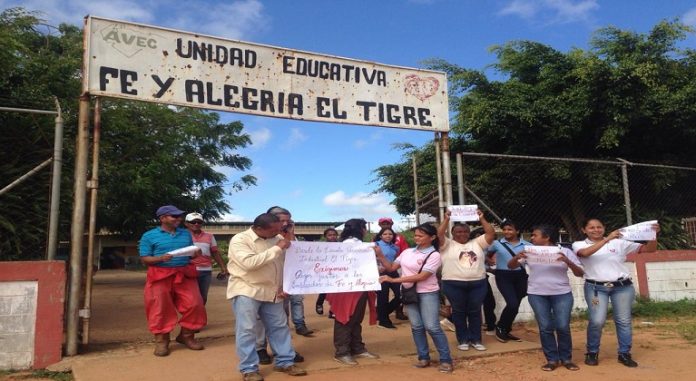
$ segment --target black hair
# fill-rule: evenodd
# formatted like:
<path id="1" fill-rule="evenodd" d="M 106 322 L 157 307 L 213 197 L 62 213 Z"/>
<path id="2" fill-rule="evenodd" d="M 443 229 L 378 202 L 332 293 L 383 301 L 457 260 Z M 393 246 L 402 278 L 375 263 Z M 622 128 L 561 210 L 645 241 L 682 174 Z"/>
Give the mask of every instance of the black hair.
<path id="1" fill-rule="evenodd" d="M 269 228 L 273 223 L 277 223 L 281 220 L 275 215 L 270 213 L 263 213 L 255 218 L 254 223 L 253 221 L 253 226 L 258 228 L 265 229 Z"/>
<path id="2" fill-rule="evenodd" d="M 590 217 L 583 220 L 582 221 L 582 226 L 583 230 L 587 226 L 590 221 L 595 220 L 599 222 L 604 226 L 605 226 L 603 221 L 600 219 L 596 217 Z"/>
<path id="3" fill-rule="evenodd" d="M 515 222 L 509 219 L 506 218 L 501 221 L 500 226 L 501 229 L 505 227 L 505 226 L 509 226 L 513 228 L 515 230 L 519 230 Z"/>
<path id="4" fill-rule="evenodd" d="M 540 224 L 533 227 L 531 231 L 537 230 L 545 237 L 549 238 L 549 241 L 554 244 L 558 243 L 560 237 L 560 233 L 558 228 L 550 224 Z"/>
<path id="5" fill-rule="evenodd" d="M 367 224 L 364 219 L 355 218 L 347 220 L 344 224 L 344 228 L 340 235 L 339 241 L 343 241 L 348 238 L 352 237 L 358 239 L 362 241 Z"/>
<path id="6" fill-rule="evenodd" d="M 269 213 L 275 215 L 283 214 L 291 216 L 291 215 L 290 211 L 286 209 L 279 206 L 273 206 L 269 208 L 266 213 Z"/>
<path id="7" fill-rule="evenodd" d="M 337 230 L 335 228 L 331 227 L 327 228 L 323 231 L 323 236 L 326 237 L 328 233 L 328 232 L 332 231 L 337 233 Z"/>
<path id="8" fill-rule="evenodd" d="M 414 228 L 414 230 L 419 230 L 424 233 L 431 236 L 435 236 L 435 237 L 432 242 L 432 244 L 435 249 L 435 250 L 439 250 L 439 240 L 437 237 L 437 230 L 432 224 L 428 223 L 424 223 Z"/>
<path id="9" fill-rule="evenodd" d="M 393 229 L 389 227 L 384 227 L 386 228 L 382 228 L 374 237 L 373 241 L 376 242 L 380 240 L 383 233 L 388 230 L 392 232 L 393 236 L 392 241 L 391 243 L 393 244 L 394 243 L 396 238 L 396 234 L 394 230 Z"/>
<path id="10" fill-rule="evenodd" d="M 452 234 L 454 232 L 455 228 L 459 227 L 463 227 L 466 228 L 467 231 L 471 232 L 471 229 L 469 225 L 468 224 L 459 222 L 455 222 L 452 227 L 451 230 Z"/>

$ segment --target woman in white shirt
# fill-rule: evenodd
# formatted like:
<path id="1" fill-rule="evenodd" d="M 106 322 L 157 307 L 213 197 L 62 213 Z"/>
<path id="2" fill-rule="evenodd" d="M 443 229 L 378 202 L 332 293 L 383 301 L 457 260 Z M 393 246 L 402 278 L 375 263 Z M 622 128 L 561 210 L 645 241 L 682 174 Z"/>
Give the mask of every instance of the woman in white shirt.
<path id="1" fill-rule="evenodd" d="M 635 367 L 639 365 L 632 359 L 630 351 L 632 346 L 632 323 L 631 316 L 632 304 L 635 298 L 635 291 L 628 270 L 624 264 L 626 260 L 626 256 L 634 252 L 654 252 L 657 248 L 657 240 L 652 240 L 644 244 L 623 240 L 618 230 L 613 231 L 605 237 L 605 225 L 598 219 L 592 218 L 587 221 L 582 229 L 587 238 L 583 241 L 577 241 L 573 243 L 573 250 L 577 255 L 583 265 L 585 273 L 584 293 L 588 308 L 589 321 L 587 331 L 587 339 L 585 359 L 585 364 L 592 366 L 598 365 L 598 358 L 602 329 L 606 320 L 609 300 L 611 301 L 618 342 L 618 361 L 628 367 Z M 654 225 L 655 230 L 659 232 L 659 225 Z"/>

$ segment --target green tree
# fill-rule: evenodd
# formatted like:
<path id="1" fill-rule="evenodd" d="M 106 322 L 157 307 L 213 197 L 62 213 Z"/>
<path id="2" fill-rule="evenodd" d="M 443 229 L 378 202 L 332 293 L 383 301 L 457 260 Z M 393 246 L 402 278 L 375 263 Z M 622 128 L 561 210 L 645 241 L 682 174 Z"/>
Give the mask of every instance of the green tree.
<path id="1" fill-rule="evenodd" d="M 250 168 L 251 160 L 235 152 L 251 142 L 239 122 L 221 123 L 218 114 L 199 110 L 114 100 L 103 100 L 98 217 L 98 226 L 126 236 L 139 235 L 150 225 L 155 223 L 153 213 L 160 204 L 171 203 L 185 210 L 198 210 L 211 219 L 231 210 L 224 200 L 225 195 L 255 183 L 255 177 L 241 173 Z M 0 13 L 0 102 L 3 106 L 54 110 L 54 96 L 60 101 L 66 125 L 59 236 L 63 240 L 69 239 L 69 222 L 71 217 L 75 130 L 82 63 L 82 31 L 77 27 L 63 24 L 56 28 L 47 27 L 36 14 L 20 8 L 12 8 Z M 31 259 L 44 257 L 48 215 L 50 171 L 44 170 L 0 197 L 0 260 Z M 0 111 L 0 172 L 4 180 L 0 184 L 4 186 L 53 155 L 53 117 Z M 225 167 L 235 172 L 235 178 L 230 180 L 221 172 Z"/>
<path id="2" fill-rule="evenodd" d="M 483 72 L 464 68 L 439 60 L 428 61 L 428 67 L 445 71 L 449 78 L 452 109 L 455 113 L 451 134 L 451 152 L 465 151 L 538 156 L 578 157 L 614 160 L 618 157 L 631 161 L 696 166 L 692 153 L 696 147 L 696 54 L 692 49 L 680 49 L 678 45 L 692 29 L 680 23 L 663 21 L 646 34 L 604 27 L 595 33 L 589 50 L 574 49 L 564 54 L 549 46 L 532 41 L 513 41 L 490 49 L 497 56 L 496 68 L 503 80 L 491 80 Z M 577 236 L 581 220 L 591 215 L 603 216 L 616 212 L 606 205 L 620 207 L 623 202 L 620 172 L 617 167 L 584 164 L 467 158 L 465 165 L 467 184 L 500 214 L 514 219 L 524 227 L 540 222 L 558 223 Z M 640 185 L 631 187 L 631 198 L 648 215 L 688 216 L 696 214 L 696 207 L 689 197 L 696 182 L 693 173 L 657 170 L 631 170 L 631 182 Z M 395 176 L 406 176 L 404 163 L 377 168 L 376 174 L 382 190 L 394 193 L 401 213 L 412 212 L 412 197 L 400 187 L 406 181 Z M 650 202 L 656 197 L 664 201 L 658 205 Z M 428 145 L 422 152 L 432 151 Z"/>

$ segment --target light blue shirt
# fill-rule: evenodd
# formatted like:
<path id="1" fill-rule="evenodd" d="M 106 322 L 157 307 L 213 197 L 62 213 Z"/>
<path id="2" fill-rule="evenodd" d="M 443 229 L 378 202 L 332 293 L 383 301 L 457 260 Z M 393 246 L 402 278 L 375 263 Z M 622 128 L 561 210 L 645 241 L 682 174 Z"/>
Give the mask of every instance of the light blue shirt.
<path id="1" fill-rule="evenodd" d="M 515 269 L 510 269 L 507 264 L 509 260 L 513 257 L 505 247 L 509 248 L 516 254 L 524 250 L 524 245 L 531 245 L 531 243 L 522 239 L 521 239 L 514 245 L 509 242 L 504 238 L 499 239 L 501 240 L 495 240 L 492 245 L 488 249 L 488 253 L 494 253 L 496 261 L 496 269 L 501 270 L 520 271 L 524 270 L 521 266 Z"/>
<path id="2" fill-rule="evenodd" d="M 159 226 L 144 233 L 139 243 L 139 253 L 141 257 L 148 256 L 158 257 L 177 249 L 193 245 L 193 241 L 190 233 L 187 229 L 181 228 L 177 228 L 173 234 L 163 230 Z M 179 267 L 188 265 L 190 260 L 188 256 L 173 257 L 170 261 L 156 264 L 153 266 L 166 267 Z"/>

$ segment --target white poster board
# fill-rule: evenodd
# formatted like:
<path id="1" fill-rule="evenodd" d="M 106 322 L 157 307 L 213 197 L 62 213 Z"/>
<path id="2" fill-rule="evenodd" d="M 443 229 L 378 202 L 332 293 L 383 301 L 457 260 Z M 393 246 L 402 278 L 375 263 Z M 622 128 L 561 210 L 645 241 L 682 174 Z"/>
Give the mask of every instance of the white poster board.
<path id="1" fill-rule="evenodd" d="M 464 222 L 479 221 L 479 217 L 477 213 L 478 205 L 451 205 L 447 207 L 451 213 L 450 220 L 454 222 Z"/>
<path id="2" fill-rule="evenodd" d="M 333 293 L 359 291 L 380 290 L 381 286 L 378 280 L 379 276 L 376 259 L 372 243 L 355 243 L 313 242 L 293 241 L 286 251 L 283 275 L 283 289 L 286 293 L 296 294 Z"/>
<path id="3" fill-rule="evenodd" d="M 446 74 L 442 72 L 402 67 L 214 37 L 135 23 L 88 16 L 85 21 L 85 42 L 83 91 L 96 95 L 291 119 L 436 131 L 449 131 L 448 88 Z"/>
<path id="4" fill-rule="evenodd" d="M 633 241 L 648 241 L 656 239 L 656 232 L 652 226 L 659 222 L 656 220 L 651 220 L 632 225 L 619 229 L 619 231 L 621 234 L 621 238 L 626 240 Z"/>
<path id="5" fill-rule="evenodd" d="M 535 246 L 530 245 L 523 247 L 526 254 L 526 259 L 527 263 L 546 264 L 552 264 L 558 262 L 558 258 L 562 255 L 561 252 L 561 248 L 558 246 Z"/>

